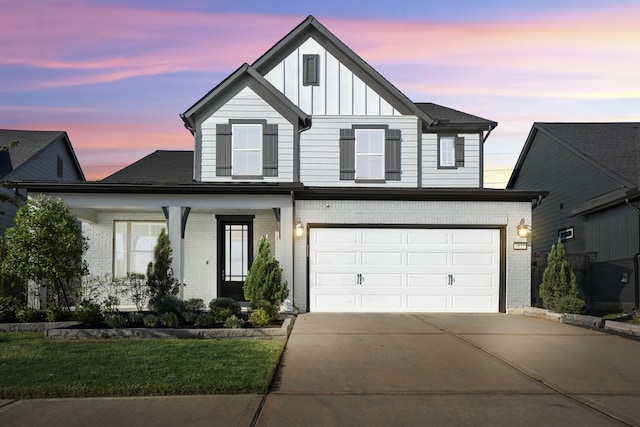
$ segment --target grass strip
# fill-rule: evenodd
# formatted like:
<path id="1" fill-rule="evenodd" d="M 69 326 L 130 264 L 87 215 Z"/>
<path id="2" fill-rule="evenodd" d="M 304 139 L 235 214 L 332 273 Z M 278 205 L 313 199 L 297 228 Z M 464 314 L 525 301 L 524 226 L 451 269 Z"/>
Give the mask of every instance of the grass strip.
<path id="1" fill-rule="evenodd" d="M 7 399 L 118 396 L 266 393 L 276 370 L 285 342 L 277 340 L 215 339 L 195 340 L 155 339 L 47 340 L 39 333 L 0 333 L 0 398 Z"/>

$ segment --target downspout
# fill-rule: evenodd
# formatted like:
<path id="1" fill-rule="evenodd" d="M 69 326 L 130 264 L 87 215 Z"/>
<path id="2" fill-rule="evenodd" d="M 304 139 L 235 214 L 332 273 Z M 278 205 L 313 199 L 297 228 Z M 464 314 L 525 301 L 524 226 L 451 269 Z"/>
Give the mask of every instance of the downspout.
<path id="1" fill-rule="evenodd" d="M 640 234 L 639 237 L 639 252 L 635 254 L 633 258 L 634 262 L 634 281 L 635 279 L 634 288 L 634 302 L 635 308 L 637 311 L 640 307 L 640 285 L 639 281 L 640 279 L 640 275 L 638 270 L 640 265 Z M 630 203 L 629 199 L 625 200 L 626 205 L 635 209 L 638 213 L 639 229 L 640 231 L 640 208 Z"/>

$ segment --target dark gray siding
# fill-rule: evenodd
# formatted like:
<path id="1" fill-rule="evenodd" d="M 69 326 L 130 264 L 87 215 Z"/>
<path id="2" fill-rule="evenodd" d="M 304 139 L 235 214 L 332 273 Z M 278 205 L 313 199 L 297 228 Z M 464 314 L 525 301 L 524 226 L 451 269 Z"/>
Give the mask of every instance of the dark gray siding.
<path id="1" fill-rule="evenodd" d="M 633 208 L 626 206 L 621 206 L 616 208 L 590 215 L 586 219 L 586 251 L 597 253 L 597 262 L 632 258 L 639 251 L 638 230 L 638 212 Z"/>
<path id="2" fill-rule="evenodd" d="M 538 132 L 518 176 L 513 188 L 523 190 L 545 190 L 551 192 L 533 212 L 532 248 L 534 252 L 547 253 L 558 238 L 558 230 L 569 227 L 574 227 L 574 239 L 565 242 L 566 253 L 585 253 L 585 230 L 583 217 L 572 217 L 571 212 L 578 206 L 588 200 L 618 188 L 621 185 L 542 133 Z"/>
<path id="3" fill-rule="evenodd" d="M 51 144 L 26 162 L 17 170 L 11 174 L 10 179 L 15 181 L 28 180 L 54 180 L 75 181 L 81 179 L 74 166 L 74 160 L 70 155 L 64 143 L 60 139 L 53 144 Z M 59 177 L 57 172 L 58 164 L 58 156 L 63 159 L 63 172 L 62 177 Z"/>

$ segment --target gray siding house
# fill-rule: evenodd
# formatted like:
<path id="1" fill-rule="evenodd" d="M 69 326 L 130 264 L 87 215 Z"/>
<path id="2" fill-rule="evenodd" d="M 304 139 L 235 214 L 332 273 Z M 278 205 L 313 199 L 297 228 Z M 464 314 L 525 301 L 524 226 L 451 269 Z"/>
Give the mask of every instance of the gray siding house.
<path id="1" fill-rule="evenodd" d="M 639 218 L 638 209 L 640 198 L 638 186 L 640 182 L 640 123 L 534 123 L 528 138 L 508 184 L 507 189 L 543 189 L 550 193 L 533 211 L 532 243 L 535 260 L 549 252 L 551 245 L 561 239 L 576 268 L 581 270 L 581 288 L 589 306 L 595 309 L 616 310 L 638 307 L 638 290 Z M 535 300 L 538 283 L 533 282 Z"/>
<path id="2" fill-rule="evenodd" d="M 167 227 L 173 251 L 173 272 L 182 282 L 180 297 L 210 299 L 223 296 L 243 299 L 242 287 L 260 236 L 266 235 L 283 270 L 293 304 L 302 311 L 365 312 L 503 312 L 522 309 L 530 300 L 530 250 L 515 249 L 516 229 L 521 220 L 531 224 L 531 202 L 543 194 L 537 191 L 483 189 L 483 147 L 496 122 L 432 103 L 413 103 L 311 15 L 251 64 L 242 65 L 180 115 L 193 140 L 194 151 L 157 151 L 99 182 L 69 184 L 46 182 L 29 184 L 29 188 L 64 198 L 81 220 L 91 245 L 86 258 L 92 274 L 121 276 L 129 272 L 144 273 L 160 230 Z"/>
<path id="3" fill-rule="evenodd" d="M 0 178 L 3 182 L 18 181 L 69 181 L 74 182 L 86 180 L 66 132 L 58 131 L 44 131 L 8 130 L 0 129 L 0 147 L 9 147 L 12 142 L 18 143 L 12 148 L 0 151 Z M 0 217 L 0 234 L 4 235 L 5 230 L 14 225 L 13 219 L 19 207 L 27 195 L 21 191 L 16 198 L 17 205 L 6 202 L 0 203 L 0 211 L 4 212 Z M 16 193 L 12 190 L 5 188 L 0 188 L 1 193 L 8 197 L 15 197 Z"/>

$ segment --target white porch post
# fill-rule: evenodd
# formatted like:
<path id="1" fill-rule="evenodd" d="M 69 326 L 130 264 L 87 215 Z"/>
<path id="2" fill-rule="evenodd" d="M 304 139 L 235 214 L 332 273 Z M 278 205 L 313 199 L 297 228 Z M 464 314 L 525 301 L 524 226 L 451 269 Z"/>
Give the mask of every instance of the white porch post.
<path id="1" fill-rule="evenodd" d="M 184 211 L 190 208 L 185 208 L 178 206 L 169 206 L 166 210 L 168 234 L 172 251 L 172 262 L 171 266 L 174 276 L 180 282 L 180 288 L 178 297 L 183 300 L 184 292 L 184 250 L 183 227 L 183 220 L 186 224 L 186 218 L 182 218 L 189 213 Z"/>
<path id="2" fill-rule="evenodd" d="M 282 275 L 282 279 L 287 282 L 289 291 L 289 299 L 293 300 L 294 267 L 293 246 L 294 225 L 293 208 L 292 206 L 280 207 L 280 239 L 278 242 L 280 259 L 279 260 L 283 270 Z"/>

